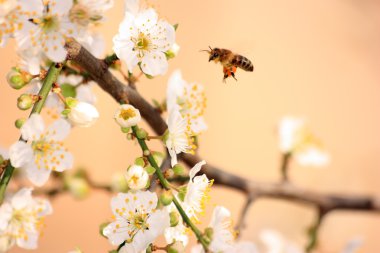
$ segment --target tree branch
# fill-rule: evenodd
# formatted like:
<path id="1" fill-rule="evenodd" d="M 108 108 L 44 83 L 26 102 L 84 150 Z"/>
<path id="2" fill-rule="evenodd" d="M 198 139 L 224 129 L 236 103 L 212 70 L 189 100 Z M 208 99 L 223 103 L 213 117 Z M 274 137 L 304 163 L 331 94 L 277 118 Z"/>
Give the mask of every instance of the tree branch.
<path id="1" fill-rule="evenodd" d="M 207 164 L 201 169 L 208 177 L 214 179 L 214 183 L 235 189 L 249 196 L 255 196 L 255 198 L 264 197 L 284 199 L 297 202 L 309 204 L 327 212 L 338 209 L 350 210 L 373 211 L 380 212 L 380 198 L 376 198 L 368 196 L 338 195 L 340 194 L 324 194 L 297 187 L 287 182 L 273 183 L 264 183 L 249 179 L 230 173 L 212 165 Z M 76 41 L 72 41 L 66 44 L 69 59 L 77 63 L 87 71 L 92 79 L 98 83 L 101 88 L 112 96 L 118 103 L 128 102 L 140 110 L 142 116 L 158 135 L 162 135 L 168 127 L 158 111 L 149 103 L 135 90 L 130 87 L 125 85 L 115 78 L 108 69 L 103 60 L 98 59 L 93 56 Z M 184 154 L 179 156 L 190 168 L 203 159 L 198 155 Z"/>

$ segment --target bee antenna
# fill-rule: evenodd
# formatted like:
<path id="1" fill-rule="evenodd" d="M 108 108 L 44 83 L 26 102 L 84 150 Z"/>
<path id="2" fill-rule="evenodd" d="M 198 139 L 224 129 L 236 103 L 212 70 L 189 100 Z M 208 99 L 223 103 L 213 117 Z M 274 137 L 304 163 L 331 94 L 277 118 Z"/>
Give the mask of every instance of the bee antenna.
<path id="1" fill-rule="evenodd" d="M 198 52 L 208 52 L 210 55 L 211 51 L 209 50 L 201 50 Z"/>
<path id="2" fill-rule="evenodd" d="M 210 50 L 212 51 L 213 50 L 211 46 L 209 46 Z"/>

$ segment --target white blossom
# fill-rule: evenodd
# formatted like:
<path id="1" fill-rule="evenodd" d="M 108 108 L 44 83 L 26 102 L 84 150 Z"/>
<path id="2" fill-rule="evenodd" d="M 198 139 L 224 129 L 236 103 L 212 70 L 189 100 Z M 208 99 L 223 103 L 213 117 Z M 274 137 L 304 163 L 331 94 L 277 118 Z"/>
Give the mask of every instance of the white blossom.
<path id="1" fill-rule="evenodd" d="M 174 107 L 179 106 L 181 115 L 186 119 L 189 126 L 193 135 L 197 135 L 207 129 L 207 126 L 205 122 L 203 117 L 206 104 L 206 98 L 202 84 L 194 83 L 187 83 L 182 77 L 180 70 L 175 70 L 172 74 L 168 81 L 167 96 L 167 108 L 170 112 Z"/>
<path id="2" fill-rule="evenodd" d="M 293 242 L 289 241 L 283 237 L 280 233 L 274 230 L 269 229 L 265 229 L 267 230 L 264 230 L 260 233 L 260 237 L 261 241 L 265 244 L 267 251 L 265 252 L 270 253 L 303 253 L 303 250 L 297 245 Z"/>
<path id="3" fill-rule="evenodd" d="M 67 117 L 70 123 L 75 126 L 82 127 L 88 127 L 92 126 L 96 122 L 99 117 L 99 113 L 96 108 L 96 107 L 91 104 L 85 102 L 77 101 L 69 108 L 69 114 L 68 112 Z"/>
<path id="4" fill-rule="evenodd" d="M 122 104 L 117 110 L 114 116 L 114 118 L 118 124 L 122 127 L 129 127 L 137 125 L 141 120 L 141 116 L 139 110 L 137 109 L 133 106 L 129 104 Z"/>
<path id="5" fill-rule="evenodd" d="M 127 9 L 123 20 L 119 27 L 119 32 L 113 39 L 113 49 L 117 56 L 127 65 L 129 72 L 132 72 L 135 67 L 139 64 L 144 73 L 153 76 L 166 74 L 168 64 L 165 53 L 170 49 L 175 41 L 175 32 L 174 27 L 167 22 L 162 20 L 158 20 L 158 16 L 154 9 L 148 9 L 135 12 L 137 11 L 135 7 L 128 8 L 128 1 L 127 4 Z M 133 9 L 133 12 L 127 11 Z"/>
<path id="6" fill-rule="evenodd" d="M 192 138 L 190 127 L 187 123 L 187 119 L 183 118 L 179 110 L 179 106 L 174 106 L 169 113 L 167 122 L 168 126 L 168 129 L 164 137 L 165 144 L 171 157 L 171 165 L 174 166 L 177 162 L 177 154 L 184 152 L 187 153 L 191 153 L 195 148 Z"/>
<path id="7" fill-rule="evenodd" d="M 283 153 L 291 153 L 299 164 L 305 166 L 322 166 L 327 164 L 330 161 L 328 153 L 324 149 L 319 139 L 311 132 L 306 124 L 305 120 L 299 118 L 289 117 L 285 117 L 280 121 L 279 130 L 278 128 L 279 133 L 280 149 Z"/>
<path id="8" fill-rule="evenodd" d="M 11 197 L 6 199 L 4 203 L 0 207 L 0 250 L 9 248 L 16 244 L 21 248 L 30 249 L 37 249 L 37 243 L 43 223 L 43 217 L 52 213 L 52 207 L 48 201 L 43 199 L 33 198 L 31 194 L 32 190 L 31 188 L 23 188 Z"/>
<path id="9" fill-rule="evenodd" d="M 168 213 L 164 210 L 160 210 L 156 209 L 157 203 L 157 194 L 147 191 L 138 191 L 134 193 L 120 193 L 111 199 L 111 206 L 115 219 L 115 220 L 104 228 L 103 233 L 109 240 L 112 245 L 118 246 L 125 241 L 125 245 L 118 252 L 139 253 L 147 248 L 149 244 L 153 242 L 170 224 Z"/>
<path id="10" fill-rule="evenodd" d="M 195 222 L 199 222 L 198 214 L 204 214 L 207 201 L 210 199 L 209 194 L 213 181 L 208 179 L 206 175 L 203 174 L 199 176 L 195 175 L 200 171 L 202 166 L 207 163 L 205 161 L 201 161 L 192 168 L 189 173 L 189 182 L 186 188 L 186 192 L 184 198 L 180 202 L 187 215 L 191 220 Z M 177 226 L 168 228 L 165 231 L 165 238 L 168 243 L 171 243 L 175 241 L 181 241 L 184 245 L 188 245 L 188 239 L 187 228 L 183 224 L 181 217 L 180 221 Z M 175 205 L 172 204 L 167 207 L 168 212 L 176 211 Z M 176 196 L 178 199 L 178 194 Z"/>
<path id="11" fill-rule="evenodd" d="M 22 21 L 22 29 L 16 32 L 15 35 L 20 50 L 36 50 L 37 52 L 41 52 L 54 62 L 60 62 L 65 60 L 67 52 L 64 47 L 66 39 L 70 37 L 76 37 L 77 31 L 76 26 L 69 21 L 69 12 L 73 4 L 73 0 L 58 1 L 60 0 L 49 0 L 45 1 L 37 0 L 19 0 L 23 16 Z M 37 57 L 41 55 L 40 53 L 36 53 Z"/>
<path id="12" fill-rule="evenodd" d="M 104 20 L 104 13 L 114 5 L 113 0 L 76 0 L 73 6 L 70 10 L 69 16 L 71 22 L 77 24 L 77 26 L 86 31 L 90 23 L 96 24 Z"/>
<path id="13" fill-rule="evenodd" d="M 202 166 L 206 164 L 205 160 L 198 163 L 190 170 L 189 175 L 190 178 L 187 187 L 186 194 L 184 200 L 184 207 L 186 212 L 190 217 L 197 221 L 198 221 L 197 214 L 204 214 L 206 203 L 209 199 L 209 194 L 211 187 L 213 183 L 213 180 L 209 180 L 205 174 L 197 176 L 196 175 L 201 169 Z"/>
<path id="14" fill-rule="evenodd" d="M 45 130 L 43 119 L 39 114 L 33 114 L 23 125 L 21 129 L 22 139 L 28 142 L 18 141 L 11 146 L 9 152 L 10 159 L 12 166 L 24 169 L 29 180 L 37 186 L 42 186 L 48 179 L 51 171 L 56 171 L 61 172 L 72 167 L 73 163 L 73 156 L 64 148 L 62 140 L 70 133 L 70 126 L 68 122 L 62 119 L 59 119 L 55 121 Z"/>
<path id="15" fill-rule="evenodd" d="M 20 23 L 19 18 L 20 12 L 19 14 L 18 2 L 15 0 L 4 0 L 0 2 L 0 47 L 3 47 L 11 36 L 13 36 L 14 32 L 22 28 L 22 23 Z"/>
<path id="16" fill-rule="evenodd" d="M 149 175 L 148 174 L 144 168 L 138 165 L 131 165 L 133 166 L 129 167 L 125 175 L 126 180 L 129 188 L 133 190 L 140 190 L 146 188 L 149 179 Z"/>

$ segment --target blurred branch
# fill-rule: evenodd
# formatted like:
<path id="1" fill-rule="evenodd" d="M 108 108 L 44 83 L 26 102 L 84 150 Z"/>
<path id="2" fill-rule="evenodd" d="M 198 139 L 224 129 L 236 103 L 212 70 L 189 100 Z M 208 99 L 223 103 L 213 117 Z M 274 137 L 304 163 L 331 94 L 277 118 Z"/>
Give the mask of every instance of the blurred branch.
<path id="1" fill-rule="evenodd" d="M 320 217 L 320 219 L 329 212 L 336 209 L 349 210 L 371 211 L 380 212 L 380 198 L 365 196 L 344 195 L 336 194 L 324 194 L 297 187 L 288 182 L 272 183 L 263 183 L 233 174 L 212 165 L 208 164 L 202 167 L 202 171 L 210 178 L 214 179 L 214 183 L 235 189 L 249 196 L 255 196 L 255 198 L 265 197 L 282 199 L 309 204 L 317 208 L 324 211 L 324 215 Z M 65 45 L 68 51 L 68 59 L 75 62 L 85 69 L 93 80 L 97 82 L 100 87 L 120 103 L 126 103 L 128 102 L 140 110 L 141 115 L 158 135 L 162 135 L 168 127 L 158 111 L 135 90 L 129 86 L 126 86 L 112 75 L 104 61 L 96 58 L 74 40 Z M 185 154 L 181 154 L 180 159 L 190 167 L 192 167 L 203 159 L 197 155 Z M 283 179 L 287 179 L 286 173 L 288 161 L 290 157 L 284 157 L 282 168 Z M 246 211 L 241 214 L 246 216 Z M 244 208 L 247 209 L 247 203 Z"/>

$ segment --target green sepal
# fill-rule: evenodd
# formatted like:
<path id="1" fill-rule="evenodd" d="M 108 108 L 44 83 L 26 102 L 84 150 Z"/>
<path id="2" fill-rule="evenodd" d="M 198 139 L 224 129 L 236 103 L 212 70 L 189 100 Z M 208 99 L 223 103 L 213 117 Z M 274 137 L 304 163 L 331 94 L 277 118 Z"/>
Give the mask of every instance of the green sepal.
<path id="1" fill-rule="evenodd" d="M 70 108 L 72 108 L 76 106 L 78 102 L 75 98 L 71 97 L 67 97 L 65 101 L 67 106 Z"/>
<path id="2" fill-rule="evenodd" d="M 181 201 L 184 201 L 187 191 L 187 186 L 185 185 L 180 187 L 179 186 L 178 197 Z"/>
<path id="3" fill-rule="evenodd" d="M 150 175 L 153 175 L 156 171 L 157 170 L 153 167 L 149 165 L 146 167 L 145 168 L 146 172 Z"/>

